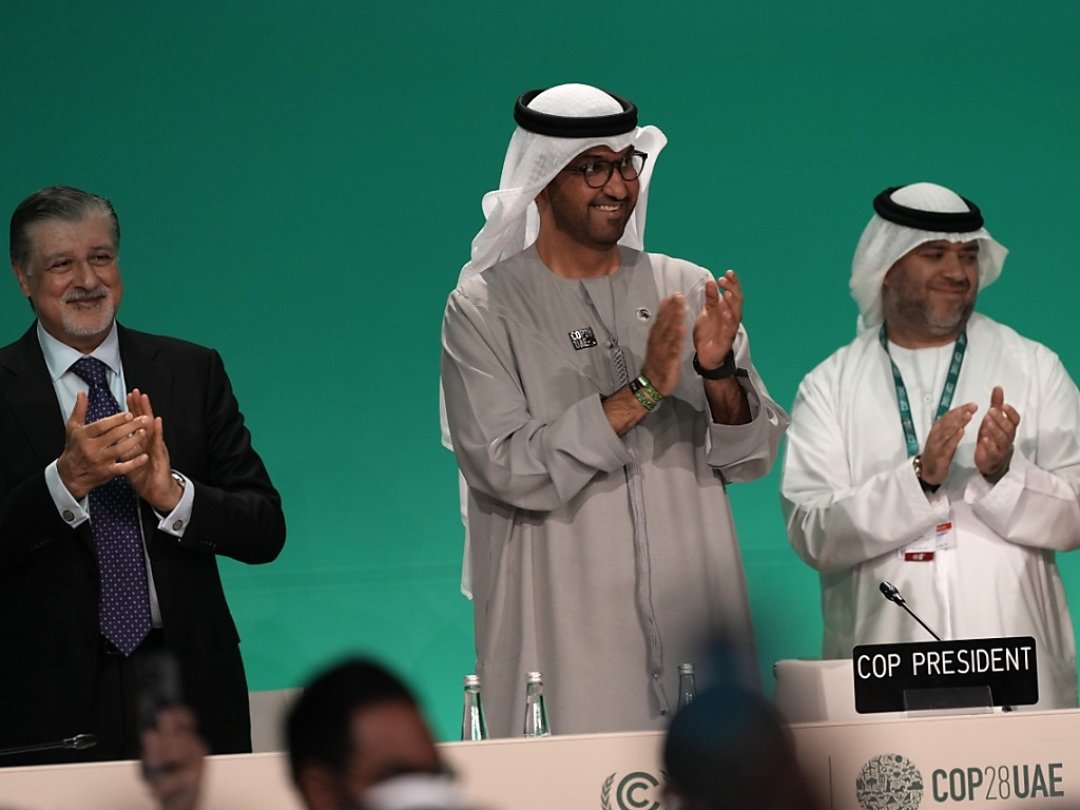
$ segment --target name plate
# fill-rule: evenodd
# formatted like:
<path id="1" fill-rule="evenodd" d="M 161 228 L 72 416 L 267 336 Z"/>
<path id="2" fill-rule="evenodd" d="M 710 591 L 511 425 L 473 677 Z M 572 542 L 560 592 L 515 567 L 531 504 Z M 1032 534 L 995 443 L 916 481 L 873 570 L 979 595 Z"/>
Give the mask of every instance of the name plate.
<path id="1" fill-rule="evenodd" d="M 1031 637 L 1007 637 L 891 644 L 857 645 L 852 652 L 856 712 L 861 713 L 994 706 L 1032 705 L 1038 701 L 1038 682 L 1035 639 Z"/>

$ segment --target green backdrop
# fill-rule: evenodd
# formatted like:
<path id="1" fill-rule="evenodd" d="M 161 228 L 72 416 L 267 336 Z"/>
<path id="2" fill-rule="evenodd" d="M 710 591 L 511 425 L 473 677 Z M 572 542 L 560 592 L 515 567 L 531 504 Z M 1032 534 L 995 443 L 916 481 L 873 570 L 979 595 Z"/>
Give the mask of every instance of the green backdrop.
<path id="1" fill-rule="evenodd" d="M 267 567 L 222 563 L 254 689 L 286 688 L 344 651 L 375 653 L 416 683 L 442 737 L 457 736 L 461 676 L 472 669 L 471 608 L 458 592 L 461 544 L 454 459 L 438 445 L 437 388 L 441 312 L 481 220 L 480 197 L 496 185 L 518 92 L 565 81 L 588 81 L 626 95 L 671 138 L 652 185 L 648 247 L 742 274 L 756 362 L 778 401 L 789 405 L 801 376 L 853 334 L 855 310 L 846 289 L 851 252 L 881 187 L 927 179 L 950 185 L 981 205 L 994 235 L 1013 250 L 1002 279 L 979 299 L 981 309 L 1058 350 L 1068 368 L 1080 372 L 1080 348 L 1072 312 L 1080 285 L 1075 246 L 1080 200 L 1072 185 L 1080 174 L 1080 6 L 1073 0 L 952 2 L 584 3 L 237 2 L 149 3 L 2 0 L 0 206 L 4 218 L 31 190 L 60 181 L 110 196 L 122 217 L 126 324 L 212 345 L 224 356 L 256 443 L 284 497 L 290 536 L 280 560 Z M 821 635 L 816 575 L 789 551 L 779 511 L 776 473 L 733 490 L 765 674 L 775 658 L 816 656 Z M 31 318 L 12 279 L 0 300 L 1 338 L 14 340 Z M 1080 603 L 1080 554 L 1060 560 L 1073 603 Z"/>

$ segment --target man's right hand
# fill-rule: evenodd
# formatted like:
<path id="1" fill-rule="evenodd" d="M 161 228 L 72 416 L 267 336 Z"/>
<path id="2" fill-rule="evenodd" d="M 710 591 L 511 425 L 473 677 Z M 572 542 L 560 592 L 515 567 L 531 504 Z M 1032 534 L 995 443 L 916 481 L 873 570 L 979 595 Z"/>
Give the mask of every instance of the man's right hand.
<path id="1" fill-rule="evenodd" d="M 942 484 L 948 476 L 949 468 L 966 426 L 977 410 L 976 403 L 966 403 L 950 410 L 934 422 L 928 435 L 921 455 L 921 478 L 928 484 L 935 486 Z"/>
<path id="2" fill-rule="evenodd" d="M 681 359 L 686 329 L 685 322 L 686 304 L 682 294 L 677 293 L 661 300 L 657 317 L 650 330 L 642 372 L 649 382 L 666 397 L 673 392 L 678 383 Z"/>
<path id="3" fill-rule="evenodd" d="M 82 499 L 93 489 L 118 475 L 123 475 L 144 465 L 149 458 L 146 452 L 146 417 L 137 417 L 128 412 L 121 412 L 85 425 L 88 402 L 86 393 L 79 392 L 74 408 L 65 425 L 65 447 L 57 462 L 57 471 L 61 481 L 75 499 Z"/>

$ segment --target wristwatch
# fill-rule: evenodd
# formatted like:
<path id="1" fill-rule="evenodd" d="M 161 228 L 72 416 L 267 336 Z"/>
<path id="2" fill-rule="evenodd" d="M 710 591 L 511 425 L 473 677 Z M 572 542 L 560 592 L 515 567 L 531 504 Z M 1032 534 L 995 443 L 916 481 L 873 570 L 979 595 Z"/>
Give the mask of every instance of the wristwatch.
<path id="1" fill-rule="evenodd" d="M 693 359 L 693 366 L 698 375 L 709 380 L 718 380 L 727 378 L 735 375 L 738 370 L 735 363 L 735 356 L 733 350 L 730 349 L 723 362 L 720 366 L 713 369 L 706 369 L 700 364 L 696 352 Z"/>
<path id="2" fill-rule="evenodd" d="M 922 476 L 922 465 L 921 454 L 918 454 L 912 458 L 912 465 L 917 479 L 924 492 L 933 493 L 939 489 L 940 484 L 932 484 L 924 480 Z"/>

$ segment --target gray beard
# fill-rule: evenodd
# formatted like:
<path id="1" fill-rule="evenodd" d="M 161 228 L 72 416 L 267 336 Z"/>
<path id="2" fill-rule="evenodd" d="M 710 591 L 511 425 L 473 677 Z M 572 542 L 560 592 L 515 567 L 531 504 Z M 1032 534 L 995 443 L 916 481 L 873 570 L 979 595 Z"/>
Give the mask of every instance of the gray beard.
<path id="1" fill-rule="evenodd" d="M 91 337 L 101 334 L 110 328 L 115 317 L 115 309 L 106 298 L 107 303 L 100 313 L 99 320 L 93 323 L 79 322 L 66 312 L 62 318 L 62 324 L 66 333 L 76 337 Z"/>

